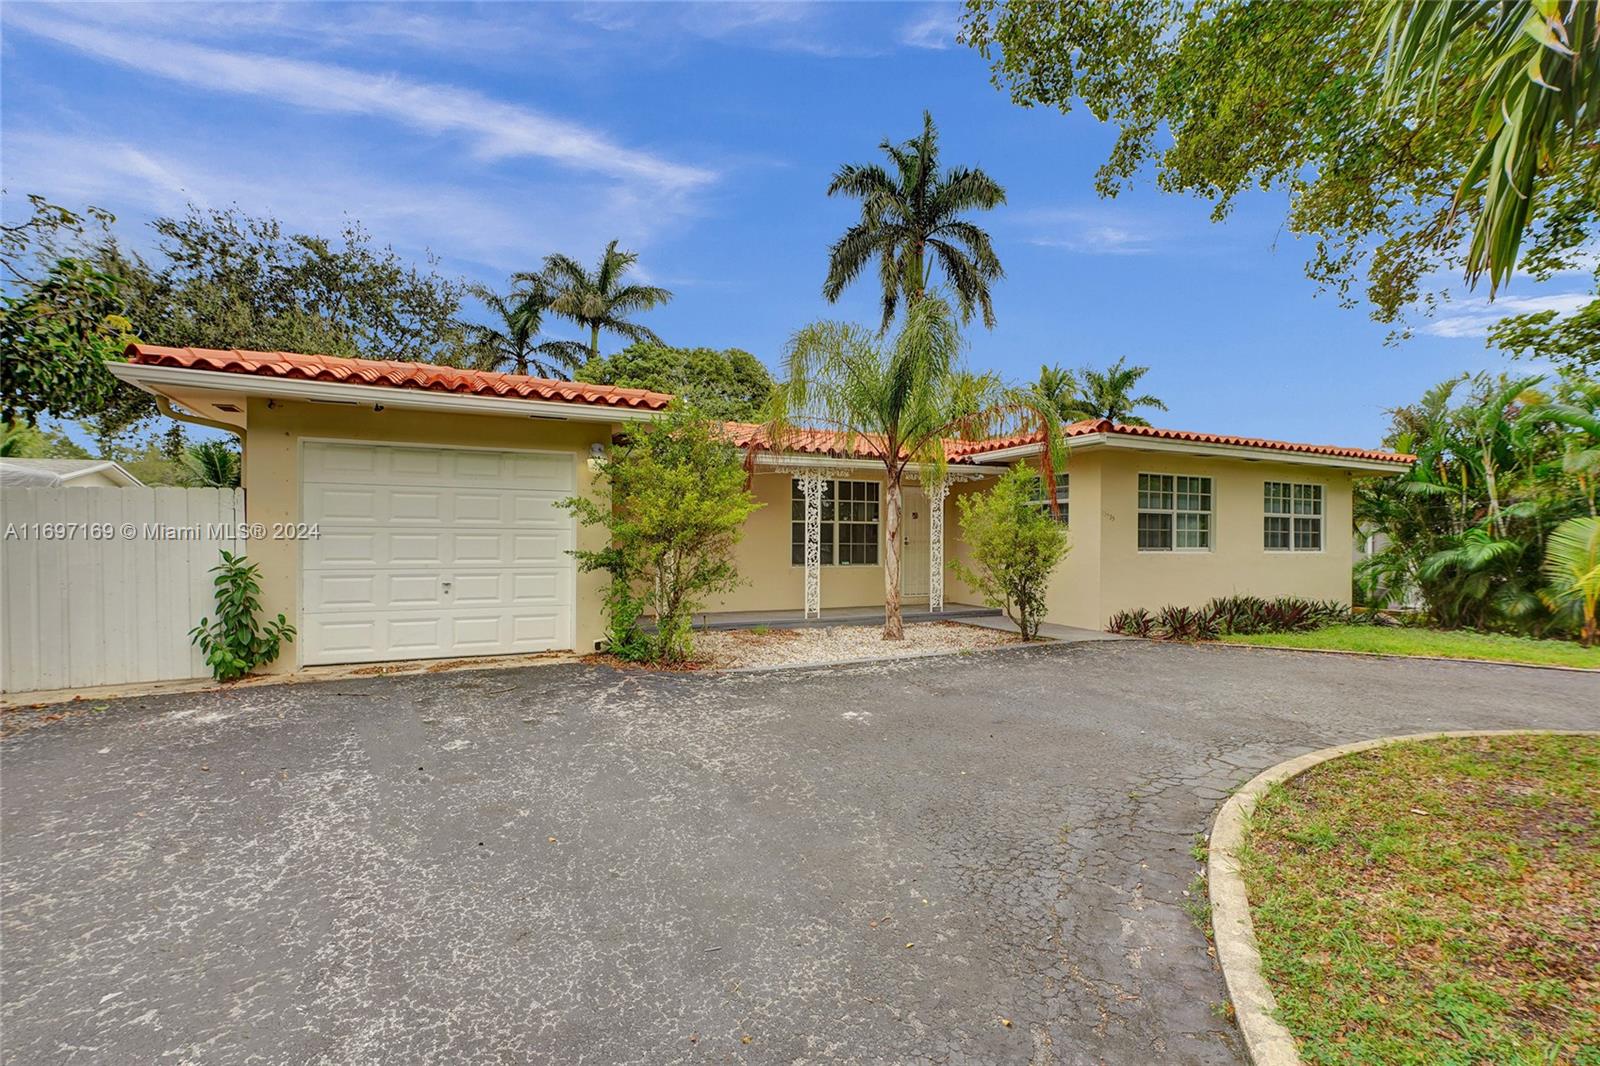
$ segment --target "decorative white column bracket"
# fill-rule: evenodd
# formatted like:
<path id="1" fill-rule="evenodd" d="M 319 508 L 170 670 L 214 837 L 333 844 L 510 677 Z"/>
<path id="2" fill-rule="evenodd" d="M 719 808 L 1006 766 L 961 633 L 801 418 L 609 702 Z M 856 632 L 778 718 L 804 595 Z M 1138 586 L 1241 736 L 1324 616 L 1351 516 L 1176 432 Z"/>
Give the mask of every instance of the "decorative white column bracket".
<path id="1" fill-rule="evenodd" d="M 821 471 L 808 469 L 798 473 L 804 498 L 804 618 L 820 618 L 820 526 L 823 489 L 826 479 Z"/>
<path id="2" fill-rule="evenodd" d="M 944 609 L 944 524 L 946 500 L 952 481 L 948 476 L 924 485 L 929 507 L 929 611 L 935 613 L 942 613 Z"/>

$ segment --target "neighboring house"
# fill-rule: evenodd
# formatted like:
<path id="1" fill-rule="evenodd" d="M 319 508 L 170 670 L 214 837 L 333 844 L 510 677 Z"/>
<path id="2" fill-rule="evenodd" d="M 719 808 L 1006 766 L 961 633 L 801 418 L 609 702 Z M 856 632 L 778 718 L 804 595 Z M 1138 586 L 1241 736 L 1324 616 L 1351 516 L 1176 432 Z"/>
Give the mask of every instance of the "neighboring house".
<path id="1" fill-rule="evenodd" d="M 605 574 L 578 574 L 568 550 L 602 546 L 601 531 L 579 528 L 557 501 L 590 490 L 592 457 L 629 425 L 663 411 L 672 397 L 647 391 L 406 363 L 278 353 L 134 347 L 112 373 L 242 437 L 246 519 L 267 532 L 248 549 L 261 568 L 263 610 L 295 621 L 301 636 L 276 667 L 592 648 L 602 635 Z M 1412 458 L 1391 453 L 1125 426 L 1098 421 L 1067 426 L 1070 460 L 1058 488 L 1074 544 L 1050 590 L 1049 621 L 1098 629 L 1118 609 L 1186 604 L 1233 592 L 1350 600 L 1353 479 L 1403 473 Z M 765 448 L 758 427 L 729 424 L 731 443 L 756 450 L 752 490 L 765 506 L 752 515 L 735 560 L 746 583 L 713 609 L 790 611 L 883 603 L 882 468 L 827 432 L 801 432 L 780 453 Z M 902 589 L 907 602 L 978 602 L 974 592 L 944 575 L 946 557 L 965 557 L 954 497 L 980 489 L 1012 463 L 1040 461 L 1040 440 L 1027 437 L 949 444 L 945 491 L 907 490 Z M 807 491 L 819 504 L 808 522 Z"/>
<path id="2" fill-rule="evenodd" d="M 144 484 L 114 461 L 93 459 L 41 459 L 0 457 L 0 486 L 8 488 L 93 487 L 139 487 Z"/>

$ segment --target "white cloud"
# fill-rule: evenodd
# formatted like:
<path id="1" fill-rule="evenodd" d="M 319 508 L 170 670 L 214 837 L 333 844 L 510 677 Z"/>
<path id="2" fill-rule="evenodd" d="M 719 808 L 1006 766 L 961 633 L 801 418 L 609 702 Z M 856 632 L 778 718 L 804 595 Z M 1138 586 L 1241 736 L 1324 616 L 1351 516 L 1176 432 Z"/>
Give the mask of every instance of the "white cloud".
<path id="1" fill-rule="evenodd" d="M 383 118 L 429 134 L 463 136 L 477 157 L 489 161 L 514 157 L 537 157 L 567 166 L 680 190 L 709 184 L 718 175 L 706 169 L 673 162 L 653 154 L 619 145 L 602 133 L 470 90 L 365 72 L 333 64 L 217 49 L 173 40 L 133 37 L 62 19 L 19 16 L 13 6 L 7 23 L 96 57 L 178 83 L 212 91 L 261 97 L 308 110 Z"/>
<path id="2" fill-rule="evenodd" d="M 1023 240 L 1036 246 L 1061 249 L 1082 254 L 1117 255 L 1137 255 L 1154 253 L 1162 249 L 1166 236 L 1146 219 L 1118 210 L 1104 207 L 1091 209 L 1059 208 L 1026 210 L 1018 213 L 1013 221 L 1026 228 Z"/>
<path id="3" fill-rule="evenodd" d="M 1491 327 L 1507 316 L 1552 310 L 1561 316 L 1575 311 L 1596 299 L 1592 293 L 1575 292 L 1525 297 L 1502 297 L 1492 301 L 1486 298 L 1468 299 L 1446 305 L 1443 313 L 1422 326 L 1423 333 L 1446 338 L 1483 338 Z"/>
<path id="4" fill-rule="evenodd" d="M 147 238 L 132 224 L 145 217 L 181 213 L 190 202 L 207 209 L 237 205 L 249 214 L 271 214 L 289 227 L 332 235 L 347 221 L 360 221 L 378 240 L 416 257 L 429 250 L 457 263 L 480 267 L 472 272 L 489 281 L 534 264 L 546 252 L 560 248 L 585 257 L 614 237 L 637 249 L 688 210 L 676 201 L 636 195 L 627 185 L 602 186 L 580 204 L 572 201 L 569 185 L 510 179 L 467 187 L 383 174 L 335 150 L 323 148 L 314 164 L 287 164 L 271 144 L 228 151 L 225 164 L 214 164 L 177 144 L 164 148 L 120 142 L 107 136 L 7 129 L 7 187 L 12 194 L 45 189 L 58 203 L 103 205 L 129 217 L 117 228 L 127 238 Z M 298 180 L 312 171 L 315 181 Z"/>
<path id="5" fill-rule="evenodd" d="M 910 47 L 941 50 L 953 47 L 960 25 L 959 6 L 942 4 L 925 9 L 921 14 L 902 25 L 899 35 L 900 43 Z"/>

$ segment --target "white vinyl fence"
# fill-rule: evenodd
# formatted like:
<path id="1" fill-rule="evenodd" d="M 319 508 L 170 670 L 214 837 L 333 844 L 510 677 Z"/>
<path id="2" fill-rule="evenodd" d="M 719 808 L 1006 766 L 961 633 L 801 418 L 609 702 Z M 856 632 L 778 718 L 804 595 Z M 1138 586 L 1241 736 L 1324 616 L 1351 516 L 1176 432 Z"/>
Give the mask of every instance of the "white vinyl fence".
<path id="1" fill-rule="evenodd" d="M 241 551 L 245 543 L 236 535 L 244 517 L 243 490 L 157 487 L 123 488 L 68 488 L 5 489 L 0 503 L 0 691 L 15 692 L 209 676 L 209 671 L 187 635 L 202 616 L 214 616 L 213 576 L 207 572 L 218 563 L 220 550 Z"/>

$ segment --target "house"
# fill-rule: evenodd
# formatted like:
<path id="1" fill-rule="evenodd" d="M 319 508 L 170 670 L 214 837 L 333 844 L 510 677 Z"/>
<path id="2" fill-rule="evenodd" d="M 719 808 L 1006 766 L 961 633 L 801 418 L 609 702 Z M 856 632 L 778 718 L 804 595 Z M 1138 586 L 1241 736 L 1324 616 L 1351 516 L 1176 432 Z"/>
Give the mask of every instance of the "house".
<path id="1" fill-rule="evenodd" d="M 578 528 L 557 501 L 591 489 L 591 459 L 631 422 L 652 418 L 672 400 L 662 393 L 417 364 L 280 353 L 132 346 L 113 372 L 189 419 L 241 435 L 247 520 L 259 529 L 248 553 L 262 569 L 262 607 L 296 622 L 301 636 L 277 667 L 592 648 L 601 637 L 604 575 L 578 573 L 568 551 L 601 547 L 599 530 Z M 1292 595 L 1349 601 L 1351 586 L 1351 510 L 1354 479 L 1403 473 L 1413 458 L 1386 452 L 1127 426 L 1099 420 L 1066 427 L 1071 460 L 1056 481 L 1073 545 L 1049 591 L 1049 621 L 1098 629 L 1116 609 L 1200 603 L 1222 594 Z M 729 424 L 731 442 L 755 450 L 753 491 L 765 506 L 752 515 L 736 561 L 745 583 L 713 609 L 786 611 L 883 603 L 882 468 L 834 433 L 802 432 L 780 452 L 760 448 L 759 427 Z M 1044 447 L 1036 436 L 948 444 L 947 480 L 939 486 L 908 488 L 903 535 L 903 594 L 907 602 L 978 602 L 974 592 L 946 575 L 946 558 L 965 558 L 952 499 L 980 489 L 1013 463 L 1038 463 Z"/>
<path id="2" fill-rule="evenodd" d="M 8 457 L 0 460 L 0 485 L 6 488 L 99 487 L 140 487 L 143 483 L 114 461 L 93 459 L 37 459 Z"/>

